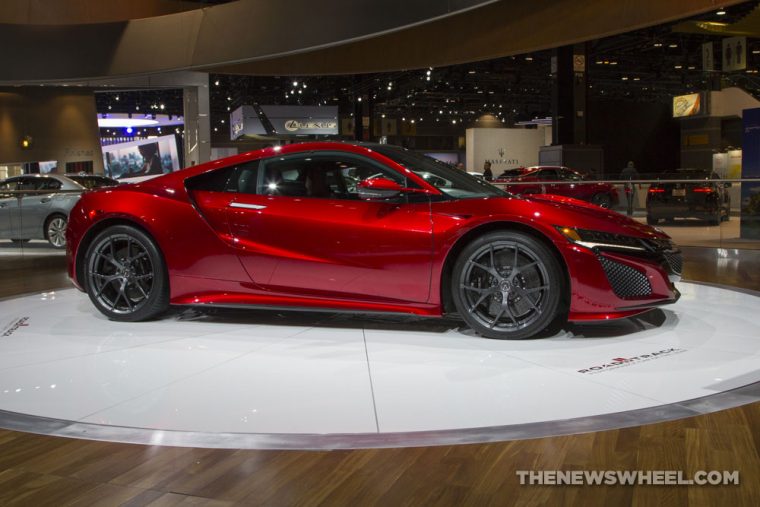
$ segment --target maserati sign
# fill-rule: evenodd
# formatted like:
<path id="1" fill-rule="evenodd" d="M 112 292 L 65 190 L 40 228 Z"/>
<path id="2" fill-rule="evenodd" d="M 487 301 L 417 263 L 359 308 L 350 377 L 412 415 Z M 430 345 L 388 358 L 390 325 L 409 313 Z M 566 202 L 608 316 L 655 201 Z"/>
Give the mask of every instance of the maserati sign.
<path id="1" fill-rule="evenodd" d="M 516 166 L 520 165 L 518 158 L 505 158 L 508 153 L 505 147 L 499 147 L 497 150 L 498 158 L 488 159 L 484 161 L 489 162 L 493 165 L 503 165 Z"/>

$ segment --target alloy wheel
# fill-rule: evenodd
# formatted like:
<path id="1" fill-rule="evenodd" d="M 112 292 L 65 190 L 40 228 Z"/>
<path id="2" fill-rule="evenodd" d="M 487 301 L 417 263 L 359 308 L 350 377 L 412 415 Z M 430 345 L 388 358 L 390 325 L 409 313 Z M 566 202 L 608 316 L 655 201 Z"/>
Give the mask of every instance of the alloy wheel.
<path id="1" fill-rule="evenodd" d="M 47 227 L 47 237 L 52 246 L 59 248 L 65 247 L 66 239 L 65 235 L 67 224 L 67 220 L 62 217 L 58 216 L 50 220 Z"/>
<path id="2" fill-rule="evenodd" d="M 140 241 L 128 234 L 113 234 L 101 239 L 93 249 L 88 262 L 87 280 L 93 297 L 103 308 L 115 314 L 131 314 L 142 308 L 149 299 L 155 284 L 154 267 L 147 249 Z"/>
<path id="3" fill-rule="evenodd" d="M 549 292 L 553 289 L 545 263 L 539 254 L 522 243 L 508 241 L 499 241 L 482 246 L 467 259 L 458 281 L 461 300 L 464 304 L 469 315 L 485 328 L 506 333 L 522 330 L 542 318 Z"/>

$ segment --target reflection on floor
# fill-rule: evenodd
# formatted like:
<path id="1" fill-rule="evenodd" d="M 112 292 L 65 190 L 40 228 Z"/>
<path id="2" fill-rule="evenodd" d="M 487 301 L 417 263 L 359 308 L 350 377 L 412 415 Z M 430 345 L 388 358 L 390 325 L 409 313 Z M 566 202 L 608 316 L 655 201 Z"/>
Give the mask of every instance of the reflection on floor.
<path id="1" fill-rule="evenodd" d="M 738 408 L 670 422 L 599 432 L 491 444 L 343 451 L 250 451 L 181 448 L 93 442 L 0 430 L 0 505 L 369 505 L 661 505 L 666 501 L 673 505 L 760 505 L 760 402 Z M 582 486 L 564 487 L 520 486 L 516 472 L 535 470 L 678 470 L 688 474 L 707 469 L 740 471 L 740 486 L 709 487 L 657 486 Z M 685 277 L 716 283 L 730 283 L 750 289 L 760 289 L 760 252 L 685 248 Z M 15 260 L 0 259 L 0 297 L 67 286 L 63 258 L 57 258 L 57 268 Z M 34 289 L 24 280 L 35 273 Z"/>
<path id="2" fill-rule="evenodd" d="M 44 240 L 33 240 L 22 242 L 15 242 L 8 240 L 0 240 L 0 258 L 18 256 L 22 255 L 27 256 L 65 256 L 66 252 L 64 248 L 59 249 L 52 247 L 48 241 Z"/>

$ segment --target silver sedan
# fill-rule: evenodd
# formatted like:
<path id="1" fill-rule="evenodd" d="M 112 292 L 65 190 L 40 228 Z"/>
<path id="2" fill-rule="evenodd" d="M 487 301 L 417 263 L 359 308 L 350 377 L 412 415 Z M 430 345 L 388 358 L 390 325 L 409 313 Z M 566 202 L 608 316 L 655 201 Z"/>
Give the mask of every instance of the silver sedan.
<path id="1" fill-rule="evenodd" d="M 64 248 L 66 243 L 65 234 L 69 212 L 78 200 L 85 188 L 71 179 L 61 175 L 41 175 L 37 174 L 13 177 L 0 182 L 0 238 L 9 239 L 15 242 L 24 242 L 34 239 L 46 239 L 54 248 Z M 29 191 L 29 193 L 10 193 L 10 191 Z"/>

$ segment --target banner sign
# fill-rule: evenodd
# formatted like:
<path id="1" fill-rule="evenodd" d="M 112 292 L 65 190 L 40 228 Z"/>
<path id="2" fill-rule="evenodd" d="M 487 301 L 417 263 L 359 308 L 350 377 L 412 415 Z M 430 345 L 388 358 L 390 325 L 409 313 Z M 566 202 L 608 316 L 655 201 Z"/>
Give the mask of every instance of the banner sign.
<path id="1" fill-rule="evenodd" d="M 742 170 L 742 178 L 760 178 L 760 108 L 743 110 Z M 741 207 L 740 238 L 745 239 L 760 239 L 760 183 L 742 183 L 741 196 Z"/>
<path id="2" fill-rule="evenodd" d="M 234 110 L 230 115 L 230 136 L 231 140 L 235 140 L 245 136 L 262 135 L 266 135 L 267 131 L 264 126 L 258 114 L 253 106 L 245 105 Z"/>
<path id="3" fill-rule="evenodd" d="M 307 106 L 265 105 L 261 107 L 261 111 L 273 128 L 274 134 L 281 135 L 335 135 L 339 134 L 338 123 L 338 106 Z"/>

